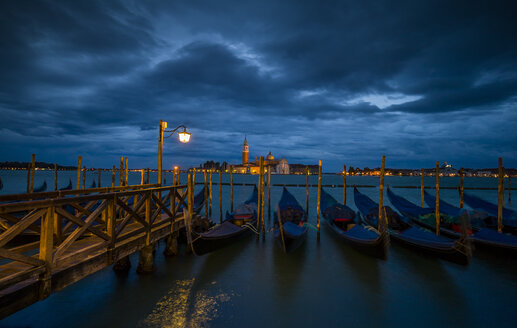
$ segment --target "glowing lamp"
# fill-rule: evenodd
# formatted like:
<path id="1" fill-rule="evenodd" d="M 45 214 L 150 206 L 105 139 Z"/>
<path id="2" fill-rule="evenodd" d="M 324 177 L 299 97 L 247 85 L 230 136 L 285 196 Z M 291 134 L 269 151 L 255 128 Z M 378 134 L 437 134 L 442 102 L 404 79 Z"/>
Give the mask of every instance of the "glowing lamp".
<path id="1" fill-rule="evenodd" d="M 180 142 L 184 143 L 188 143 L 190 139 L 191 135 L 191 133 L 186 132 L 186 128 L 184 131 L 178 133 L 179 139 Z"/>

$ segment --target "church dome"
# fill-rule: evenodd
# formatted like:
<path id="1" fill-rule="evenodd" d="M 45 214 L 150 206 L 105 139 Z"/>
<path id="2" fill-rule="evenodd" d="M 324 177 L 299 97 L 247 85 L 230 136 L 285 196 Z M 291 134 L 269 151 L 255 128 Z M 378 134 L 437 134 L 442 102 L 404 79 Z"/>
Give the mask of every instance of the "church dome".
<path id="1" fill-rule="evenodd" d="M 274 157 L 271 153 L 270 151 L 266 157 L 266 160 L 270 161 L 274 160 Z"/>

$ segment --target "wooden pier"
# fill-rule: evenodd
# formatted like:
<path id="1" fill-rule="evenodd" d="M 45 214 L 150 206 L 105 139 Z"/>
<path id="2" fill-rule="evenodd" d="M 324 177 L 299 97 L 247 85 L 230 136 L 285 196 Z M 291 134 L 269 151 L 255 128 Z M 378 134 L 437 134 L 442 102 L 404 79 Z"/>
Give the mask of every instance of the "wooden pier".
<path id="1" fill-rule="evenodd" d="M 0 196 L 0 215 L 3 231 L 0 236 L 0 319 L 26 307 L 75 282 L 112 264 L 118 264 L 117 268 L 128 269 L 130 264 L 127 257 L 140 250 L 140 260 L 137 271 L 144 273 L 153 271 L 153 250 L 156 242 L 167 238 L 166 255 L 176 255 L 178 246 L 177 241 L 179 233 L 186 227 L 186 218 L 193 227 L 207 227 L 208 221 L 192 213 L 186 212 L 189 193 L 193 193 L 193 184 L 171 186 L 147 185 L 98 188 Z"/>

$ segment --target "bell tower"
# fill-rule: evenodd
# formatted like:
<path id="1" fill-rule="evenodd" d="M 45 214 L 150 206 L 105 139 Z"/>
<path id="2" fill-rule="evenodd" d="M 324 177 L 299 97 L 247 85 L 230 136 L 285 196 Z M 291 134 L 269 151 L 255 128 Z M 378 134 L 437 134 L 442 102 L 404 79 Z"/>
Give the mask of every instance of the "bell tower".
<path id="1" fill-rule="evenodd" d="M 249 160 L 249 147 L 247 142 L 246 135 L 245 138 L 242 150 L 242 164 L 244 165 L 248 164 Z"/>

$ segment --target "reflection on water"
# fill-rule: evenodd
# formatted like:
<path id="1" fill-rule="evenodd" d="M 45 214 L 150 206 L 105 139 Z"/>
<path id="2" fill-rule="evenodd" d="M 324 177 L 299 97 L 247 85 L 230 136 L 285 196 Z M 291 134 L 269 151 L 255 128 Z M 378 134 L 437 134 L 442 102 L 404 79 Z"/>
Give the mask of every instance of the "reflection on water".
<path id="1" fill-rule="evenodd" d="M 193 289 L 195 280 L 194 278 L 189 280 L 182 280 L 176 281 L 176 285 L 158 302 L 152 312 L 139 326 L 142 327 L 192 327 L 207 326 L 209 322 L 218 316 L 218 307 L 221 303 L 229 301 L 233 295 L 220 292 L 219 294 L 211 297 L 206 289 L 197 291 Z M 217 282 L 212 282 L 213 286 Z"/>

